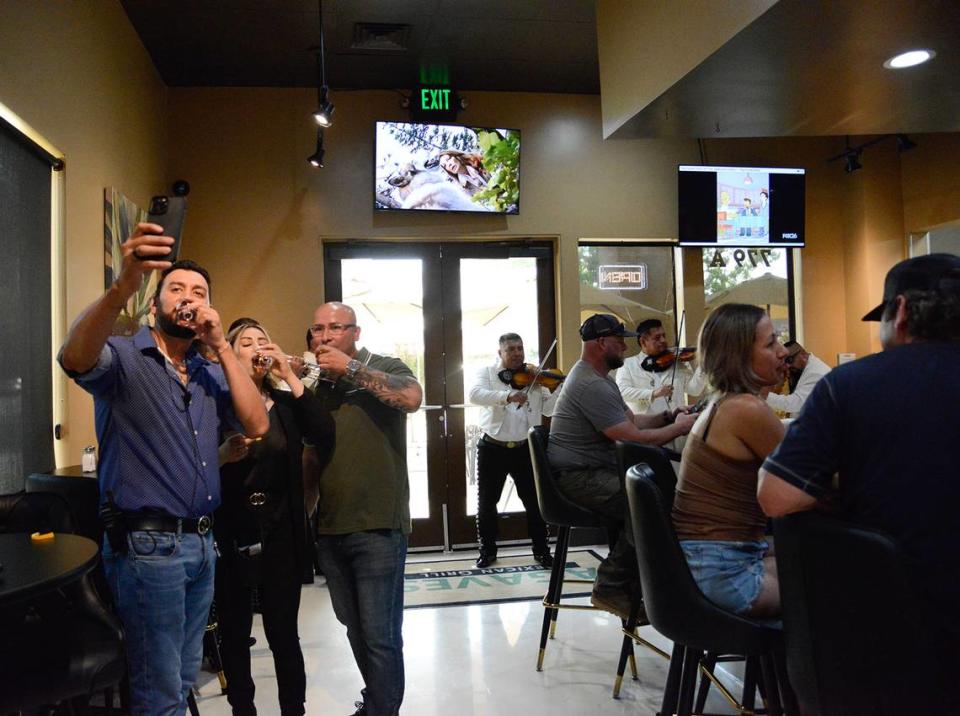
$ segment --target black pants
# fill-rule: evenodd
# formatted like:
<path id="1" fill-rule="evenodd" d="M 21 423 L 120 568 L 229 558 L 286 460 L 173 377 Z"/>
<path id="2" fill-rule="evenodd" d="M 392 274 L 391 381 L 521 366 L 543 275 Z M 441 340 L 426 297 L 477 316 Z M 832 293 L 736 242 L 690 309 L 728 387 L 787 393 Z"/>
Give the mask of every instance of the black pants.
<path id="1" fill-rule="evenodd" d="M 305 688 L 305 666 L 299 640 L 297 623 L 301 589 L 301 575 L 295 559 L 292 539 L 270 542 L 264 545 L 260 602 L 265 632 L 274 660 L 281 714 L 295 716 L 304 714 Z M 218 540 L 221 556 L 216 565 L 215 599 L 222 642 L 221 656 L 228 685 L 228 700 L 236 716 L 251 716 L 256 713 L 254 702 L 255 685 L 251 676 L 249 639 L 253 620 L 251 589 L 245 585 L 237 567 L 237 560 L 232 540 Z"/>
<path id="2" fill-rule="evenodd" d="M 478 466 L 477 475 L 478 493 L 477 526 L 481 552 L 492 556 L 497 554 L 497 504 L 501 496 L 507 475 L 511 475 L 525 509 L 529 536 L 532 541 L 534 553 L 540 554 L 549 552 L 547 541 L 547 528 L 541 516 L 537 499 L 529 450 L 526 444 L 510 448 L 487 442 L 482 437 L 478 444 Z"/>

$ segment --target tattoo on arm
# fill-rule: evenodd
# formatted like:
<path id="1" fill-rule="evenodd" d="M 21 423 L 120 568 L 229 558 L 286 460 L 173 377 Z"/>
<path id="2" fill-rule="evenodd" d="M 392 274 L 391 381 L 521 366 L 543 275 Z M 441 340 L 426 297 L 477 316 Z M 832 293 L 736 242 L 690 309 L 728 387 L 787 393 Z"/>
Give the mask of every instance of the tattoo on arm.
<path id="1" fill-rule="evenodd" d="M 353 376 L 353 382 L 372 393 L 382 402 L 386 405 L 405 412 L 413 412 L 418 409 L 422 400 L 422 388 L 413 376 L 394 375 L 363 367 Z"/>

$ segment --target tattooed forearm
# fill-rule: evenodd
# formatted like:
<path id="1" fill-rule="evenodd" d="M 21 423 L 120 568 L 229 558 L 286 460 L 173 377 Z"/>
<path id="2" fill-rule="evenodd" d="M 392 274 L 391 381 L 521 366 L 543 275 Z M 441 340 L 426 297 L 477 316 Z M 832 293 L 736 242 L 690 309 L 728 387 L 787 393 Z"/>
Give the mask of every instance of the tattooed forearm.
<path id="1" fill-rule="evenodd" d="M 411 376 L 392 375 L 363 366 L 354 376 L 352 381 L 359 386 L 373 393 L 380 401 L 389 406 L 405 412 L 413 412 L 418 409 L 422 401 L 422 389 L 419 383 Z"/>

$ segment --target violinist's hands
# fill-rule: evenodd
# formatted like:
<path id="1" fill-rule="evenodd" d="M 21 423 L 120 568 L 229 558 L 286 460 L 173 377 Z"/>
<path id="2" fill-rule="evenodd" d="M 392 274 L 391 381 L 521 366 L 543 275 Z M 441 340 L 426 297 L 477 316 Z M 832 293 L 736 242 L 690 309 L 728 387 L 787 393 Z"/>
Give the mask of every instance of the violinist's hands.
<path id="1" fill-rule="evenodd" d="M 528 398 L 526 392 L 521 391 L 517 391 L 510 394 L 507 398 L 507 403 L 514 403 L 519 406 L 523 406 L 527 402 Z"/>
<path id="2" fill-rule="evenodd" d="M 334 377 L 338 378 L 346 373 L 348 363 L 352 358 L 338 349 L 330 345 L 320 345 L 315 352 L 318 365 Z"/>
<path id="3" fill-rule="evenodd" d="M 239 433 L 235 433 L 226 438 L 219 447 L 219 463 L 221 466 L 225 464 L 237 462 L 246 458 L 249 454 L 250 446 L 255 440 L 247 437 Z"/>
<path id="4" fill-rule="evenodd" d="M 673 385 L 666 384 L 653 391 L 652 396 L 653 399 L 664 397 L 668 398 L 672 397 L 673 389 Z"/>
<path id="5" fill-rule="evenodd" d="M 162 235 L 164 229 L 156 224 L 143 222 L 138 223 L 131 237 L 121 245 L 122 264 L 116 283 L 125 295 L 133 295 L 140 287 L 144 276 L 154 270 L 163 270 L 173 265 L 167 259 L 174 241 L 172 237 Z"/>

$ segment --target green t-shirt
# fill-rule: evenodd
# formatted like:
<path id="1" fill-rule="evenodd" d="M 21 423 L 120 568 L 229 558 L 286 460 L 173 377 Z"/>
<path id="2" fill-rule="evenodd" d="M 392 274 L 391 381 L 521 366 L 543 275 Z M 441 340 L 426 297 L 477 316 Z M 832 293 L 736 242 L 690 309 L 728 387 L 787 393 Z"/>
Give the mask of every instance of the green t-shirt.
<path id="1" fill-rule="evenodd" d="M 370 392 L 357 387 L 346 379 L 340 379 L 327 395 L 325 400 L 335 419 L 336 433 L 334 453 L 319 481 L 318 532 L 322 534 L 344 534 L 377 529 L 397 529 L 408 535 L 411 530 L 408 478 L 406 456 L 406 413 L 386 405 Z M 394 375 L 413 376 L 412 372 L 400 359 L 373 354 L 364 348 L 359 351 L 355 358 L 370 368 Z M 325 394 L 322 385 L 318 393 Z"/>

